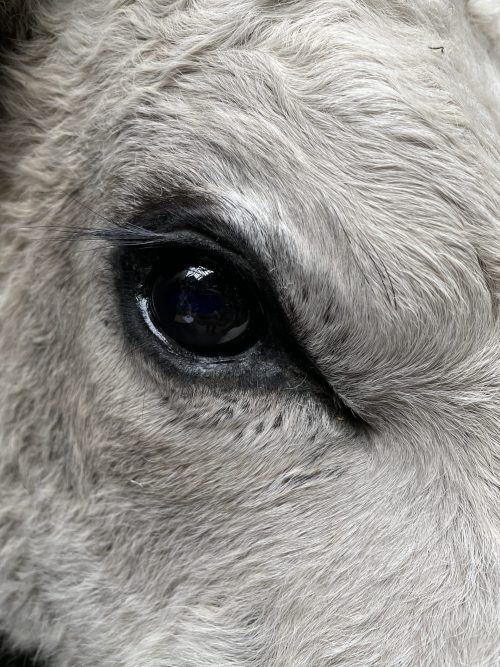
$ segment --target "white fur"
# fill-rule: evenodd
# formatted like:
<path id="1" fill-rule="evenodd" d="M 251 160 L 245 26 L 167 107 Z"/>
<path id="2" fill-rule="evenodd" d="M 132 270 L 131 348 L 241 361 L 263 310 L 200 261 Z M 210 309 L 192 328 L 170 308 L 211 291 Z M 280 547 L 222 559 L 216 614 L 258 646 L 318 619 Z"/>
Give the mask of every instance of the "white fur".
<path id="1" fill-rule="evenodd" d="M 500 73 L 492 40 L 498 39 L 497 9 L 492 2 L 367 0 L 141 0 L 56 1 L 18 4 L 2 1 L 0 8 L 6 38 L 1 58 L 2 130 L 0 134 L 1 296 L 0 364 L 2 379 L 0 438 L 0 630 L 13 648 L 37 651 L 56 667 L 160 667 L 491 666 L 500 664 L 500 323 Z M 131 219 L 147 201 L 168 203 L 179 189 L 204 201 L 228 229 L 238 230 L 261 259 L 300 341 L 331 388 L 369 425 L 363 431 L 332 411 L 299 383 L 263 390 L 255 383 L 242 390 L 208 381 L 191 384 L 160 370 L 145 347 L 131 347 L 124 330 L 109 246 L 69 234 L 67 229 L 112 227 Z"/>
<path id="2" fill-rule="evenodd" d="M 481 28 L 491 41 L 493 46 L 498 50 L 500 47 L 500 3 L 496 0 L 469 0 L 468 7 L 470 15 L 473 21 L 477 22 Z"/>

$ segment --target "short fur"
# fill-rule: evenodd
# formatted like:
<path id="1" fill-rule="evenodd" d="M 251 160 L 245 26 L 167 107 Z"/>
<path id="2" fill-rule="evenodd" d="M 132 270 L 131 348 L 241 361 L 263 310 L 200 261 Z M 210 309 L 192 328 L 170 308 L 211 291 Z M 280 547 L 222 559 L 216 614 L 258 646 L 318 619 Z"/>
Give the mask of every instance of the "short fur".
<path id="1" fill-rule="evenodd" d="M 0 209 L 1 276 L 0 629 L 12 647 L 35 651 L 55 667 L 165 667 L 487 666 L 500 665 L 500 318 L 500 77 L 493 2 L 450 0 L 275 0 L 51 0 L 22 4 L 0 1 L 4 38 L 1 60 Z M 321 401 L 291 385 L 263 391 L 199 382 L 191 386 L 160 371 L 144 350 L 132 350 L 123 327 L 108 245 L 68 235 L 68 228 L 101 228 L 128 220 L 147 202 L 168 201 L 178 190 L 209 203 L 227 226 L 245 237 L 265 265 L 300 341 L 330 385 L 367 424 L 362 429 L 330 412 Z"/>

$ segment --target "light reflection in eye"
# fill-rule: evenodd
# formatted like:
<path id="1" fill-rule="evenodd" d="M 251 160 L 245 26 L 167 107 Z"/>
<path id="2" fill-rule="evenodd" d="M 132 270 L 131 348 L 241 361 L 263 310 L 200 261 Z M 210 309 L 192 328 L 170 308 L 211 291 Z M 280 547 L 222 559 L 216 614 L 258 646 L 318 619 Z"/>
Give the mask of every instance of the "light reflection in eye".
<path id="1" fill-rule="evenodd" d="M 186 278 L 193 278 L 197 280 L 201 280 L 206 277 L 214 273 L 213 270 L 207 268 L 202 266 L 196 266 L 198 267 L 193 266 L 188 269 L 185 273 Z"/>

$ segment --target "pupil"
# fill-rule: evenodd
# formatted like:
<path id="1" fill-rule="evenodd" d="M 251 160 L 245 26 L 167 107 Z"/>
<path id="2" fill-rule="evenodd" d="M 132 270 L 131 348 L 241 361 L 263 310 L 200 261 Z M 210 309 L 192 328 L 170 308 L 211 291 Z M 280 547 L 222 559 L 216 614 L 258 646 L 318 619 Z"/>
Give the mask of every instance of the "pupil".
<path id="1" fill-rule="evenodd" d="M 158 328 L 187 349 L 209 355 L 233 350 L 247 340 L 250 327 L 251 313 L 244 291 L 235 276 L 229 276 L 215 268 L 210 268 L 200 263 L 187 266 L 173 275 L 165 274 L 158 276 L 154 282 L 151 296 L 153 317 Z"/>

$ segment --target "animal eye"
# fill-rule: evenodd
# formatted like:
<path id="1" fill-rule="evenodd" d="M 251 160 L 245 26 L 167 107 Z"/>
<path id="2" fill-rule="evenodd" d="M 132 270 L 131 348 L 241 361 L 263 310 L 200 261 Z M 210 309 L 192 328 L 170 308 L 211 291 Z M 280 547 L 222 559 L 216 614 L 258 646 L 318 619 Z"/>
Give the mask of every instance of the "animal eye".
<path id="1" fill-rule="evenodd" d="M 253 289 L 252 281 L 223 257 L 208 253 L 200 253 L 197 248 L 174 247 L 169 250 L 155 252 L 149 259 L 146 278 L 143 282 L 141 303 L 146 315 L 146 321 L 151 325 L 154 332 L 176 343 L 182 348 L 198 355 L 210 357 L 235 355 L 249 348 L 258 340 L 263 324 L 262 309 Z"/>

